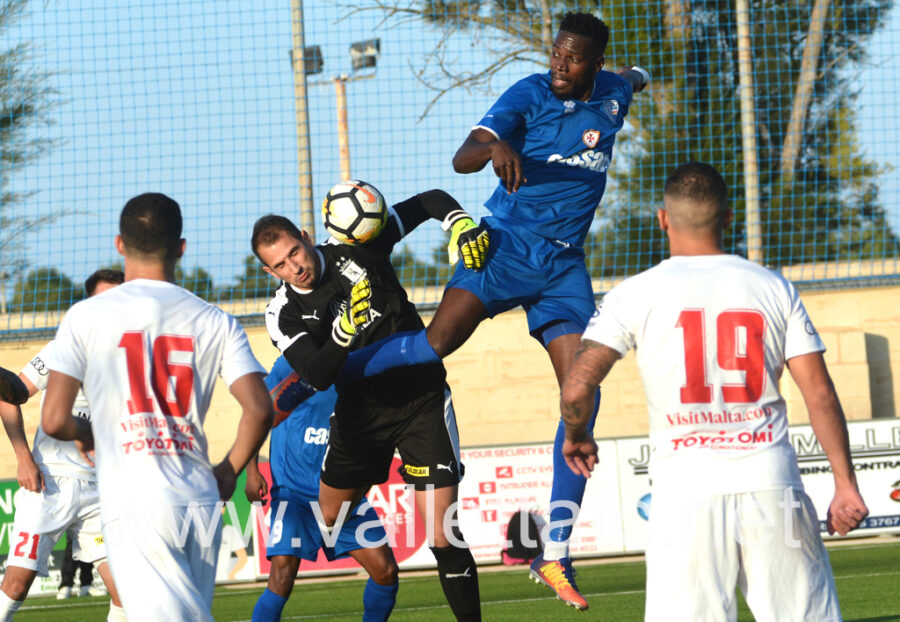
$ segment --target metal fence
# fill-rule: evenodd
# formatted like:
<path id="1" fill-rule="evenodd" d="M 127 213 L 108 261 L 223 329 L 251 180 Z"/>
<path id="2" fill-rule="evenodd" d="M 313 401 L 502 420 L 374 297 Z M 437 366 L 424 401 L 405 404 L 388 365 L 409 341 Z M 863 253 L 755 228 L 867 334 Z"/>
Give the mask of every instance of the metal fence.
<path id="1" fill-rule="evenodd" d="M 666 254 L 654 217 L 667 173 L 682 161 L 705 160 L 717 166 L 728 180 L 736 220 L 726 239 L 730 249 L 777 268 L 804 285 L 854 285 L 893 280 L 898 272 L 900 189 L 893 167 L 900 159 L 897 64 L 900 13 L 889 0 L 699 0 L 493 3 L 374 0 L 294 1 L 102 0 L 91 2 L 0 0 L 0 331 L 7 336 L 56 324 L 60 313 L 83 295 L 81 281 L 95 269 L 119 263 L 113 244 L 119 210 L 129 197 L 147 191 L 164 191 L 182 204 L 188 249 L 178 274 L 186 287 L 240 315 L 259 313 L 274 284 L 258 267 L 248 247 L 252 224 L 262 213 L 283 213 L 324 235 L 320 223 L 301 218 L 303 207 L 315 209 L 329 187 L 349 175 L 371 182 L 393 203 L 425 189 L 443 187 L 477 216 L 497 181 L 490 169 L 471 175 L 455 175 L 449 162 L 457 148 L 500 93 L 522 76 L 546 70 L 547 49 L 565 10 L 591 10 L 612 28 L 605 67 L 641 64 L 654 75 L 651 89 L 636 96 L 615 150 L 608 187 L 586 245 L 598 292 L 610 282 L 648 267 Z M 435 223 L 425 223 L 398 248 L 395 264 L 416 301 L 435 304 L 448 275 L 444 235 Z"/>

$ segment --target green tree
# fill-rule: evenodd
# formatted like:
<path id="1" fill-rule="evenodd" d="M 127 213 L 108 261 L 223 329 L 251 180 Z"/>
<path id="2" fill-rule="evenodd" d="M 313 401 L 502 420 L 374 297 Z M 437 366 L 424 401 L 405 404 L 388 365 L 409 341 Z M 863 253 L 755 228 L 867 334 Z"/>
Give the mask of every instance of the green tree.
<path id="1" fill-rule="evenodd" d="M 221 293 L 221 299 L 228 299 L 270 298 L 277 285 L 277 281 L 263 270 L 262 266 L 256 257 L 251 254 L 244 258 L 244 272 L 236 277 L 236 285 L 223 289 Z"/>
<path id="2" fill-rule="evenodd" d="M 410 249 L 405 245 L 398 249 L 395 249 L 391 256 L 391 261 L 399 280 L 407 291 L 415 287 L 443 287 L 453 273 L 454 267 L 449 265 L 446 260 L 446 246 L 438 246 L 433 250 L 431 262 L 425 262 L 416 257 Z"/>
<path id="3" fill-rule="evenodd" d="M 83 298 L 83 289 L 80 285 L 76 286 L 68 276 L 51 267 L 42 267 L 31 270 L 23 277 L 16 281 L 10 306 L 13 311 L 25 312 L 40 311 L 59 311 L 64 310 Z"/>
<path id="4" fill-rule="evenodd" d="M 208 301 L 214 299 L 215 291 L 211 275 L 204 269 L 200 267 L 195 267 L 189 272 L 185 272 L 180 265 L 176 267 L 175 276 L 176 283 L 199 297 Z"/>
<path id="5" fill-rule="evenodd" d="M 647 92 L 635 97 L 629 112 L 631 131 L 620 132 L 610 183 L 587 247 L 594 249 L 587 261 L 595 275 L 628 274 L 647 267 L 665 256 L 665 241 L 652 216 L 661 203 L 663 182 L 675 166 L 695 159 L 715 164 L 728 182 L 735 218 L 725 244 L 737 253 L 746 250 L 743 149 L 741 135 L 736 17 L 733 0 L 654 0 L 612 3 L 541 0 L 483 3 L 476 0 L 415 0 L 403 3 L 382 0 L 372 9 L 348 6 L 352 11 L 379 10 L 390 20 L 422 20 L 443 32 L 438 44 L 417 66 L 417 77 L 436 93 L 432 103 L 454 88 L 500 90 L 510 85 L 491 83 L 499 70 L 518 62 L 525 72 L 546 70 L 546 57 L 562 15 L 569 10 L 589 11 L 603 18 L 612 28 L 605 66 L 611 69 L 637 63 L 649 68 L 654 80 Z M 863 259 L 898 254 L 900 244 L 888 225 L 878 194 L 878 177 L 885 172 L 864 155 L 858 144 L 856 126 L 858 87 L 853 77 L 867 57 L 866 42 L 885 23 L 892 0 L 813 0 L 750 0 L 751 39 L 764 261 L 774 266 L 814 261 Z M 454 65 L 453 38 L 461 33 L 486 51 L 483 67 Z M 821 40 L 809 34 L 814 8 L 825 15 Z M 812 88 L 800 95 L 801 74 L 812 76 Z"/>
<path id="6" fill-rule="evenodd" d="M 45 154 L 55 144 L 52 140 L 37 134 L 36 129 L 51 123 L 49 112 L 57 103 L 55 96 L 58 92 L 49 85 L 50 73 L 35 68 L 33 64 L 33 46 L 27 42 L 0 49 L 0 280 L 21 275 L 26 265 L 23 255 L 25 233 L 35 230 L 69 212 L 64 209 L 42 214 L 32 211 L 16 210 L 15 206 L 25 201 L 33 192 L 13 192 L 10 188 L 11 178 L 25 166 Z M 28 0 L 0 0 L 0 40 L 8 40 L 8 31 L 22 15 Z"/>

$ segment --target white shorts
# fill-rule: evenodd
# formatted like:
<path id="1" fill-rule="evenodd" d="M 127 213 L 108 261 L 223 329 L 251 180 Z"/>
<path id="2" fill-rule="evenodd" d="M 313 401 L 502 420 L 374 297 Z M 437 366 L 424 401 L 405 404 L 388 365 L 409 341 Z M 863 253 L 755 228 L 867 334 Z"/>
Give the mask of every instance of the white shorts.
<path id="1" fill-rule="evenodd" d="M 169 506 L 136 508 L 133 514 L 104 522 L 104 534 L 108 543 L 110 568 L 129 622 L 212 621 L 211 608 L 215 580 L 217 556 L 221 538 L 221 508 L 213 504 L 187 507 Z"/>
<path id="2" fill-rule="evenodd" d="M 65 531 L 72 540 L 73 558 L 80 561 L 95 563 L 103 560 L 107 556 L 101 526 L 99 499 L 96 483 L 66 476 L 51 476 L 44 474 L 45 490 L 39 494 L 20 488 L 14 495 L 15 514 L 13 528 L 10 534 L 10 548 L 7 565 L 20 567 L 35 571 L 41 576 L 47 576 L 50 553 Z"/>
<path id="3" fill-rule="evenodd" d="M 788 488 L 782 491 L 770 491 L 706 497 L 691 496 L 682 490 L 675 492 L 653 490 L 646 552 L 647 580 L 645 622 L 716 622 L 737 620 L 735 586 L 739 585 L 757 622 L 839 622 L 841 618 L 831 567 L 819 531 L 819 524 L 813 504 L 804 492 Z"/>

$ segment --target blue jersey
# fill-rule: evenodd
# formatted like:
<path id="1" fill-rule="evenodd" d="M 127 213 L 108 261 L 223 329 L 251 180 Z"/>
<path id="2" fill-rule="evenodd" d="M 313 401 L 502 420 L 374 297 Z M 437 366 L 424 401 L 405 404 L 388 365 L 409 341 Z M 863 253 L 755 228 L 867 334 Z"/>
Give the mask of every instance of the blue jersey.
<path id="1" fill-rule="evenodd" d="M 320 473 L 329 437 L 329 418 L 333 411 L 337 396 L 332 386 L 326 391 L 316 392 L 293 410 L 288 418 L 272 429 L 270 441 L 270 464 L 273 484 L 271 496 L 286 499 L 304 500 L 297 493 L 313 499 L 318 497 Z M 270 391 L 294 371 L 283 357 L 279 357 L 265 380 Z"/>
<path id="2" fill-rule="evenodd" d="M 550 89 L 550 72 L 531 75 L 517 82 L 502 95 L 475 127 L 486 129 L 507 142 L 520 154 L 525 182 L 516 192 L 508 194 L 502 180 L 485 205 L 499 221 L 531 231 L 545 238 L 579 246 L 583 244 L 604 191 L 616 133 L 621 129 L 633 95 L 630 83 L 616 73 L 598 71 L 590 101 L 559 100 Z"/>

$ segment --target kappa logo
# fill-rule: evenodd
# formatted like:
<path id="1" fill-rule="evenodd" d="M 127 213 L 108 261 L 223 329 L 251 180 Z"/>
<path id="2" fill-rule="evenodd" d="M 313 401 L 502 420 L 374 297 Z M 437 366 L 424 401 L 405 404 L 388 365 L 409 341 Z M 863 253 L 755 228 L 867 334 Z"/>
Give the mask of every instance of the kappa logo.
<path id="1" fill-rule="evenodd" d="M 404 465 L 404 469 L 407 474 L 413 477 L 427 477 L 430 472 L 430 468 L 427 466 L 418 467 L 409 465 Z"/>
<path id="2" fill-rule="evenodd" d="M 589 129 L 584 131 L 582 138 L 585 145 L 590 148 L 594 148 L 599 141 L 600 135 L 599 130 Z"/>

